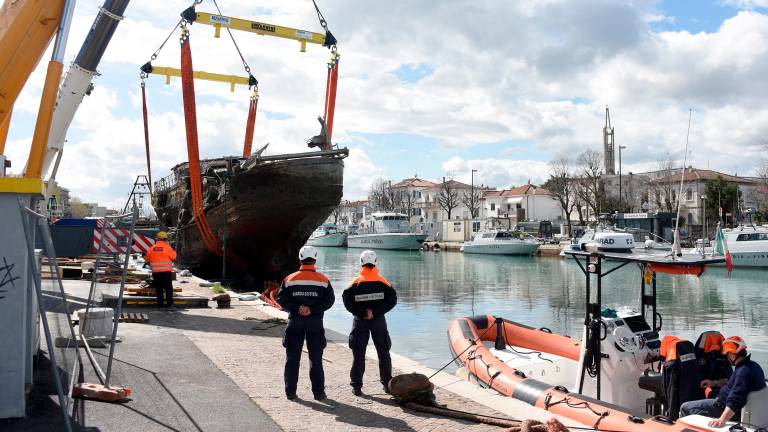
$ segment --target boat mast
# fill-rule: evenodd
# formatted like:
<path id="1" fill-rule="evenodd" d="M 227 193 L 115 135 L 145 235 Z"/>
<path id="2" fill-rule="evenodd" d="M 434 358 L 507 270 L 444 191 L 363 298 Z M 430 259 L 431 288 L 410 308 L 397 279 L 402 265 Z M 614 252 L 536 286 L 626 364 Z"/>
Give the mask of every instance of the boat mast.
<path id="1" fill-rule="evenodd" d="M 679 192 L 677 196 L 677 208 L 672 250 L 671 251 L 671 255 L 673 259 L 677 256 L 682 256 L 680 241 L 679 224 L 681 207 L 682 201 L 681 197 L 683 192 L 684 182 L 684 178 L 687 162 L 688 149 L 692 115 L 692 109 L 689 109 L 689 118 L 686 139 L 684 159 L 683 167 L 681 173 Z"/>

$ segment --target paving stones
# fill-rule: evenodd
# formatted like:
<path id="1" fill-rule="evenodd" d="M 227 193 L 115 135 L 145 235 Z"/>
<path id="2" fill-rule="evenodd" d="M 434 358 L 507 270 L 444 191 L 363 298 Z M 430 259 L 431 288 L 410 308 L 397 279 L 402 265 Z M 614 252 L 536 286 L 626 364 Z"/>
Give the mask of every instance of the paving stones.
<path id="1" fill-rule="evenodd" d="M 189 309 L 161 324 L 178 328 L 218 367 L 281 427 L 287 431 L 457 431 L 468 432 L 501 430 L 496 427 L 440 417 L 406 410 L 397 405 L 388 394 L 384 393 L 378 378 L 377 362 L 369 358 L 366 362 L 365 383 L 362 396 L 355 396 L 349 382 L 349 370 L 352 360 L 351 351 L 345 345 L 329 342 L 324 354 L 324 364 L 327 399 L 318 402 L 313 399 L 308 376 L 308 359 L 306 353 L 302 355 L 297 397 L 294 401 L 286 399 L 283 385 L 284 349 L 281 345 L 284 325 L 278 323 L 254 327 L 254 321 L 268 322 L 272 317 L 255 306 L 248 306 L 233 300 L 231 309 Z M 435 392 L 439 402 L 456 409 L 498 416 L 502 415 L 475 402 L 438 388 Z"/>

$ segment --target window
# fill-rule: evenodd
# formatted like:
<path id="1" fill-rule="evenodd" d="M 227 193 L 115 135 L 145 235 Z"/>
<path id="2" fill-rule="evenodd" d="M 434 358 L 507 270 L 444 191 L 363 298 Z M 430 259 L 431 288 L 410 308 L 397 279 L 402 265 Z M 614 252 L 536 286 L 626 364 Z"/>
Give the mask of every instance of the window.
<path id="1" fill-rule="evenodd" d="M 495 207 L 496 205 L 495 203 L 491 203 L 490 205 L 490 209 L 491 211 L 495 211 Z"/>
<path id="2" fill-rule="evenodd" d="M 753 241 L 768 240 L 768 234 L 764 233 L 753 233 L 749 234 L 739 234 L 737 237 L 736 241 Z"/>
<path id="3" fill-rule="evenodd" d="M 462 226 L 461 222 L 454 222 L 453 227 L 453 232 L 461 232 L 462 230 Z"/>
<path id="4" fill-rule="evenodd" d="M 507 205 L 507 209 L 508 211 L 511 210 L 511 204 L 508 203 Z"/>
<path id="5" fill-rule="evenodd" d="M 479 221 L 476 221 L 472 222 L 472 231 L 473 233 L 481 231 L 480 230 L 480 223 Z"/>
<path id="6" fill-rule="evenodd" d="M 437 212 L 435 212 L 437 211 L 433 212 L 433 220 L 437 220 Z"/>
<path id="7" fill-rule="evenodd" d="M 688 201 L 692 201 L 693 199 L 693 195 L 691 187 L 686 190 L 686 200 Z"/>
<path id="8" fill-rule="evenodd" d="M 689 226 L 693 225 L 693 215 L 692 213 L 688 213 L 687 218 L 687 222 Z"/>
<path id="9" fill-rule="evenodd" d="M 469 212 L 467 211 L 463 211 L 463 217 L 464 219 L 468 219 L 469 217 Z"/>

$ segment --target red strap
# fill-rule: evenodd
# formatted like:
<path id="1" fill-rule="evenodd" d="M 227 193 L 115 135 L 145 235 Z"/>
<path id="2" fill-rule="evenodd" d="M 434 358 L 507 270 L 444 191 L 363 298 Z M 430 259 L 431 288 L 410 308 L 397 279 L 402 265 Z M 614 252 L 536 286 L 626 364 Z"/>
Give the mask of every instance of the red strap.
<path id="1" fill-rule="evenodd" d="M 196 224 L 206 245 L 210 250 L 218 255 L 222 255 L 222 245 L 218 238 L 212 234 L 204 210 L 201 186 L 202 182 L 200 168 L 194 83 L 191 51 L 188 34 L 182 37 L 181 50 L 181 67 L 182 89 L 189 165 L 190 187 L 191 185 L 193 213 Z M 230 250 L 226 249 L 226 259 L 240 269 L 246 268 L 246 264 Z"/>
<path id="2" fill-rule="evenodd" d="M 335 107 L 337 88 L 339 62 L 336 61 L 330 72 L 330 81 L 328 89 L 328 93 L 326 117 L 327 134 L 329 146 L 330 146 L 332 136 Z M 330 147 L 323 149 L 326 150 L 330 150 Z"/>
<path id="3" fill-rule="evenodd" d="M 246 130 L 244 143 L 243 156 L 244 158 L 248 158 L 251 154 L 255 123 L 257 108 L 258 101 L 258 97 L 254 95 L 250 100 L 249 109 L 246 126 Z"/>
<path id="4" fill-rule="evenodd" d="M 148 179 L 149 185 L 149 192 L 152 193 L 152 179 L 151 175 L 150 152 L 148 130 L 148 114 L 145 88 L 145 84 L 142 79 L 141 87 L 142 97 L 143 117 L 145 148 L 147 168 Z"/>
<path id="5" fill-rule="evenodd" d="M 324 120 L 327 119 L 328 107 L 328 101 L 331 77 L 331 74 L 332 68 L 328 68 L 327 70 L 326 91 L 324 102 L 324 112 L 323 116 Z"/>

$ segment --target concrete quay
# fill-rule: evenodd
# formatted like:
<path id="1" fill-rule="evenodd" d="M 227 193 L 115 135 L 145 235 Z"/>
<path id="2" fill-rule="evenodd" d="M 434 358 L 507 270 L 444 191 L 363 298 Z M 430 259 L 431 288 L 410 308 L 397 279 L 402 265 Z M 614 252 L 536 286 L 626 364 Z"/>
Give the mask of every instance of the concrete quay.
<path id="1" fill-rule="evenodd" d="M 373 346 L 369 347 L 363 397 L 354 396 L 348 382 L 352 357 L 345 335 L 327 329 L 328 345 L 324 353 L 327 400 L 319 402 L 312 398 L 308 377 L 308 358 L 303 355 L 297 400 L 290 401 L 285 398 L 283 387 L 284 348 L 280 345 L 285 324 L 277 320 L 286 314 L 258 301 L 241 301 L 233 299 L 231 309 L 195 308 L 164 311 L 145 308 L 126 308 L 125 312 L 143 312 L 151 316 L 148 324 L 121 323 L 119 329 L 120 342 L 116 348 L 113 382 L 131 387 L 133 391 L 132 400 L 123 404 L 108 404 L 91 401 L 77 401 L 77 423 L 83 431 L 309 431 L 498 431 L 502 428 L 405 410 L 381 390 Z M 432 377 L 438 402 L 455 409 L 500 417 L 546 420 L 551 414 L 471 384 L 449 373 L 441 372 Z M 25 419 L 0 422 L 1 431 L 63 430 L 55 396 L 48 385 L 40 384 L 34 390 L 29 416 Z M 393 354 L 395 373 L 417 372 L 431 375 L 434 371 L 407 358 Z M 190 277 L 181 285 L 187 293 L 213 297 L 212 289 L 199 286 L 200 279 Z M 95 349 L 98 361 L 105 370 L 107 349 Z M 97 382 L 96 378 L 85 359 L 86 382 Z M 67 292 L 83 288 L 75 281 L 64 281 Z M 37 370 L 42 379 L 50 375 L 50 369 L 42 367 Z M 570 420 L 559 418 L 564 424 L 578 426 Z"/>

